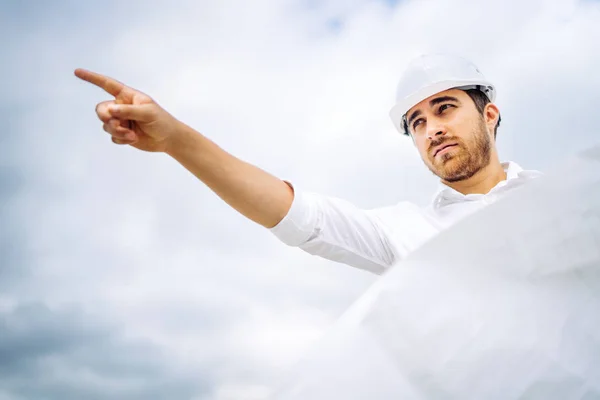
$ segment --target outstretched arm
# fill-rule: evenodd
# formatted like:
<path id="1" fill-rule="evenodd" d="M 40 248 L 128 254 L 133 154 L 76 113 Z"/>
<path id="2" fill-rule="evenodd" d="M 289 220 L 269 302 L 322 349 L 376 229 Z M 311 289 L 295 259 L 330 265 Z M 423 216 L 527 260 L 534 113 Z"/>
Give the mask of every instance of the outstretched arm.
<path id="1" fill-rule="evenodd" d="M 248 218 L 267 228 L 273 228 L 287 213 L 294 197 L 293 190 L 285 182 L 262 170 L 231 155 L 204 136 L 176 119 L 162 108 L 150 97 L 111 78 L 87 70 L 77 69 L 74 74 L 81 79 L 100 87 L 116 99 L 97 104 L 96 111 L 99 118 L 104 124 L 104 130 L 112 135 L 112 141 L 117 144 L 130 145 L 144 151 L 164 152 L 170 155 L 193 174 L 232 207 Z"/>

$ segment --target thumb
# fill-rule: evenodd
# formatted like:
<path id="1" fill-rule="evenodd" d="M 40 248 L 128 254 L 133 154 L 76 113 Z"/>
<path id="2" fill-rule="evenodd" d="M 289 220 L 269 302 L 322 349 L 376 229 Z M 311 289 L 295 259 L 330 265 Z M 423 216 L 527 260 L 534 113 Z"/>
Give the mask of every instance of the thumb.
<path id="1" fill-rule="evenodd" d="M 156 119 L 156 112 L 155 108 L 153 104 L 130 105 L 124 104 L 112 104 L 108 109 L 109 113 L 113 116 L 120 119 L 124 119 L 137 121 L 142 122 L 150 122 Z"/>

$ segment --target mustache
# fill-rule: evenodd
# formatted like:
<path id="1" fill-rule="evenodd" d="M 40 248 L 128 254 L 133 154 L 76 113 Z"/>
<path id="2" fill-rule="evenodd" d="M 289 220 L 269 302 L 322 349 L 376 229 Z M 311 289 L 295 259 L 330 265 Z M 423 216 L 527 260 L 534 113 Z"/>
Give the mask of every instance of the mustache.
<path id="1" fill-rule="evenodd" d="M 458 138 L 454 137 L 450 137 L 442 136 L 436 139 L 432 140 L 429 146 L 428 151 L 431 152 L 433 148 L 434 148 L 443 144 L 447 142 L 452 142 L 452 141 L 459 145 L 461 144 L 461 142 Z"/>

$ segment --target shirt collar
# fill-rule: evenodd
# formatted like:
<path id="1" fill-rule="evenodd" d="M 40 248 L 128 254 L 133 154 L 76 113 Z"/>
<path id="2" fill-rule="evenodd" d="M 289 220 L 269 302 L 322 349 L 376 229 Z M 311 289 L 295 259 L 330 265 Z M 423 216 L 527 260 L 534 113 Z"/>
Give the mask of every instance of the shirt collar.
<path id="1" fill-rule="evenodd" d="M 521 166 L 514 162 L 511 161 L 501 162 L 501 164 L 507 176 L 506 180 L 501 181 L 493 188 L 490 191 L 496 190 L 502 187 L 509 185 L 511 186 L 541 175 L 541 172 L 530 170 L 523 170 Z M 437 209 L 453 203 L 467 201 L 473 199 L 477 199 L 482 195 L 474 194 L 465 195 L 448 186 L 441 182 L 439 182 L 437 191 L 432 201 L 433 207 Z"/>

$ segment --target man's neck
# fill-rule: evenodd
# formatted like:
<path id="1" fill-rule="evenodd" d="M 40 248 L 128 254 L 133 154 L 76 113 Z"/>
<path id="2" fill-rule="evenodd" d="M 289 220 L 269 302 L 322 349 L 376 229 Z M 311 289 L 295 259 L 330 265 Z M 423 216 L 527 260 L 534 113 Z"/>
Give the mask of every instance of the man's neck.
<path id="1" fill-rule="evenodd" d="M 489 165 L 483 168 L 470 178 L 459 182 L 444 182 L 446 185 L 463 194 L 486 194 L 500 182 L 507 179 L 507 175 L 498 159 L 492 159 Z"/>

